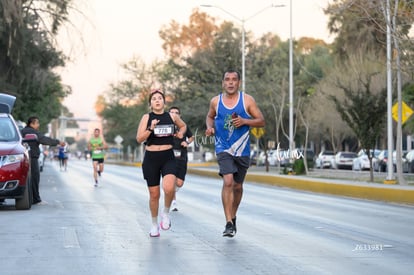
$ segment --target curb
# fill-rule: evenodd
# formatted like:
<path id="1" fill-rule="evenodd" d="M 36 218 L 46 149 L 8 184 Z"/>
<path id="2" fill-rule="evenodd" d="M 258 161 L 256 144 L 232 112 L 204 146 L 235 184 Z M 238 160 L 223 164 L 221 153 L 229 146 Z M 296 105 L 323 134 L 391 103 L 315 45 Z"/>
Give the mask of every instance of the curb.
<path id="1" fill-rule="evenodd" d="M 349 197 L 364 199 L 394 203 L 414 205 L 414 188 L 396 185 L 368 183 L 347 183 L 339 181 L 299 177 L 300 176 L 268 175 L 260 174 L 252 172 L 248 172 L 246 176 L 247 181 L 273 185 L 274 186 L 283 187 L 312 192 L 326 194 Z M 210 168 L 204 168 L 207 166 L 214 166 L 214 164 L 199 163 L 189 163 L 187 173 L 203 176 L 212 177 L 222 179 L 218 174 L 218 169 L 214 170 Z M 141 162 L 132 163 L 130 162 L 108 162 L 108 163 L 127 166 L 141 167 Z M 202 167 L 201 169 L 196 167 Z"/>
<path id="2" fill-rule="evenodd" d="M 334 195 L 365 199 L 381 201 L 404 204 L 410 204 L 414 205 L 414 188 L 410 189 L 396 186 L 385 186 L 374 184 L 365 183 L 359 184 L 352 184 L 340 183 L 332 181 L 319 181 L 317 180 L 300 178 L 293 176 L 261 175 L 261 174 L 247 173 L 246 180 L 249 181 L 268 184 L 276 186 L 327 194 Z M 197 174 L 195 175 L 220 178 L 217 171 L 211 171 L 198 169 L 188 168 L 188 173 Z"/>

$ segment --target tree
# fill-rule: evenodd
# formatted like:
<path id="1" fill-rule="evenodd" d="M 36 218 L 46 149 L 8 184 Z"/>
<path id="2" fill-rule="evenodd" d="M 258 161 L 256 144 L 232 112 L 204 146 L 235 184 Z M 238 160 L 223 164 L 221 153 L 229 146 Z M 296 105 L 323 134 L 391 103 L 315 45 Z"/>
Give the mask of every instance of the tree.
<path id="1" fill-rule="evenodd" d="M 381 63 L 378 62 L 375 54 L 369 55 L 371 59 L 366 60 L 365 53 L 360 55 L 351 57 L 349 61 L 344 64 L 345 66 L 338 67 L 330 77 L 331 83 L 343 93 L 340 95 L 331 94 L 329 97 L 334 103 L 341 117 L 352 130 L 359 141 L 361 148 L 366 151 L 370 162 L 370 180 L 373 181 L 372 157 L 371 151 L 376 148 L 376 143 L 385 124 L 386 120 L 387 105 L 385 100 L 386 96 L 386 90 L 384 86 L 385 73 Z"/>
<path id="2" fill-rule="evenodd" d="M 172 56 L 165 65 L 159 75 L 160 80 L 171 93 L 173 97 L 173 104 L 180 107 L 184 116 L 185 120 L 193 130 L 204 128 L 205 122 L 205 116 L 208 110 L 208 103 L 211 98 L 221 92 L 221 82 L 222 74 L 226 69 L 231 68 L 240 69 L 241 59 L 240 49 L 241 35 L 241 31 L 234 27 L 233 23 L 225 22 L 219 27 L 212 27 L 209 17 L 202 13 L 201 20 L 194 20 L 200 23 L 191 27 L 198 29 L 206 27 L 212 33 L 206 33 L 207 36 L 215 38 L 212 41 L 196 51 L 190 56 L 184 55 L 179 58 Z M 179 44 L 188 44 L 184 41 L 175 41 Z M 181 27 L 180 30 L 188 28 Z"/>
<path id="3" fill-rule="evenodd" d="M 117 135 L 121 135 L 124 139 L 123 144 L 125 147 L 130 146 L 134 149 L 137 145 L 136 138 L 136 132 L 140 117 L 144 114 L 148 112 L 148 97 L 152 88 L 159 88 L 165 90 L 158 85 L 157 77 L 159 64 L 156 62 L 149 67 L 145 65 L 141 58 L 137 57 L 133 57 L 130 61 L 121 66 L 128 78 L 116 84 L 112 84 L 109 90 L 99 96 L 95 105 L 96 109 L 98 115 L 104 117 L 104 134 L 106 140 L 113 140 Z M 170 95 L 167 100 L 171 101 Z"/>
<path id="4" fill-rule="evenodd" d="M 54 38 L 60 26 L 66 22 L 70 0 L 59 1 L 55 0 L 41 1 L 21 1 L 5 0 L 0 2 L 0 86 L 17 98 L 14 116 L 18 119 L 24 120 L 30 115 L 38 115 L 41 121 L 49 122 L 53 118 L 59 116 L 61 105 L 61 100 L 70 93 L 70 88 L 62 85 L 60 77 L 52 70 L 59 66 L 63 66 L 65 57 L 54 46 Z"/>
<path id="5" fill-rule="evenodd" d="M 412 108 L 414 108 L 414 83 L 413 81 L 409 81 L 411 82 L 407 82 L 402 88 L 403 94 L 403 100 Z M 407 131 L 412 132 L 414 132 L 414 121 L 412 116 L 404 125 L 404 127 Z"/>
<path id="6" fill-rule="evenodd" d="M 125 106 L 119 103 L 114 102 L 108 105 L 104 110 L 102 114 L 105 119 L 104 127 L 105 133 L 105 139 L 108 141 L 113 141 L 117 135 L 122 135 L 124 148 L 128 147 L 137 148 L 136 133 L 140 117 L 145 113 L 148 112 L 147 104 L 142 104 L 129 106 Z"/>
<path id="7" fill-rule="evenodd" d="M 235 27 L 233 23 L 224 21 L 220 26 L 214 26 L 209 17 L 201 13 L 196 13 L 192 16 L 188 26 L 181 26 L 173 22 L 170 27 L 162 30 L 163 36 L 166 40 L 164 48 L 169 59 L 162 63 L 154 70 L 134 60 L 128 63 L 128 71 L 133 72 L 128 79 L 113 86 L 106 96 L 105 108 L 103 113 L 108 126 L 109 132 L 116 128 L 117 113 L 128 112 L 120 109 L 138 106 L 145 97 L 145 91 L 156 83 L 162 83 L 163 90 L 167 92 L 168 98 L 167 104 L 180 106 L 185 121 L 193 131 L 204 132 L 205 116 L 208 110 L 208 103 L 211 98 L 221 92 L 222 73 L 229 68 L 241 70 L 241 57 L 240 46 L 242 35 L 241 30 Z M 270 139 L 280 141 L 282 146 L 288 140 L 286 130 L 288 121 L 287 116 L 287 101 L 289 70 L 287 65 L 289 49 L 287 41 L 283 42 L 277 35 L 266 34 L 256 39 L 247 31 L 246 36 L 246 81 L 248 93 L 252 94 L 256 99 L 267 120 L 266 136 L 263 140 Z M 317 82 L 324 77 L 324 68 L 331 64 L 329 46 L 322 41 L 310 38 L 304 38 L 295 43 L 295 57 L 294 76 L 296 81 L 295 90 L 295 110 L 301 111 L 304 119 L 302 124 L 295 120 L 295 127 L 301 127 L 310 121 L 305 107 L 311 94 L 315 93 Z M 199 33 L 205 26 L 206 30 L 204 34 L 212 40 L 203 40 L 202 47 L 191 33 Z M 307 134 L 304 130 L 299 130 L 301 144 Z M 153 77 L 152 81 L 146 81 L 147 85 L 143 85 L 142 76 Z M 323 102 L 327 101 L 326 97 L 320 97 Z M 312 121 L 313 125 L 317 123 Z"/>
<path id="8" fill-rule="evenodd" d="M 160 37 L 164 42 L 162 47 L 167 55 L 174 60 L 179 60 L 187 57 L 191 57 L 197 51 L 210 48 L 214 40 L 214 34 L 218 29 L 213 18 L 204 13 L 200 13 L 196 8 L 190 16 L 189 24 L 181 26 L 174 20 L 170 23 L 168 27 L 163 27 L 159 32 Z"/>
<path id="9" fill-rule="evenodd" d="M 280 144 L 281 148 L 285 148 L 289 145 L 280 137 L 281 129 L 283 126 L 286 111 L 289 85 L 288 83 L 289 71 L 288 66 L 282 66 L 282 64 L 288 64 L 288 43 L 281 41 L 279 37 L 266 34 L 253 44 L 251 48 L 249 57 L 246 62 L 250 78 L 250 82 L 249 87 L 251 87 L 250 93 L 255 97 L 267 121 L 266 125 L 267 133 L 265 138 L 275 141 L 276 145 Z"/>
<path id="10" fill-rule="evenodd" d="M 295 112 L 298 118 L 297 122 L 299 125 L 295 140 L 297 147 L 303 148 L 305 153 L 305 159 L 307 159 L 306 155 L 309 147 L 308 142 L 312 137 L 315 142 L 320 138 L 316 132 L 310 130 L 323 128 L 318 126 L 326 121 L 326 116 L 321 115 L 321 110 L 325 110 L 325 114 L 328 109 L 322 108 L 326 99 L 317 98 L 317 91 L 318 83 L 323 80 L 328 69 L 332 67 L 332 58 L 328 45 L 322 41 L 309 38 L 301 38 L 298 42 L 297 52 L 302 52 L 296 59 L 296 65 L 299 69 L 298 74 L 295 78 L 296 96 L 296 105 Z M 308 173 L 308 169 L 307 162 L 304 162 L 305 166 L 305 172 Z M 313 152 L 316 149 L 312 148 Z"/>
<path id="11" fill-rule="evenodd" d="M 385 58 L 386 48 L 386 32 L 383 30 L 386 25 L 384 16 L 380 8 L 381 0 L 365 1 L 367 0 L 334 0 L 325 10 L 325 14 L 329 15 L 328 28 L 330 33 L 336 35 L 334 43 L 334 54 L 341 59 L 346 58 L 359 50 L 373 52 L 383 59 Z"/>

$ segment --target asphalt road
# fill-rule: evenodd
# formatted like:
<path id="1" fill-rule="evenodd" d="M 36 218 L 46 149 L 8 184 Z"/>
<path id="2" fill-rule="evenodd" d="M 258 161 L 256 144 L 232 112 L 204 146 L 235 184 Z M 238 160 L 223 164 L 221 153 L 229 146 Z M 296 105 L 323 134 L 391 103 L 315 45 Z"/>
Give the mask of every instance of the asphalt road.
<path id="1" fill-rule="evenodd" d="M 148 193 L 140 168 L 107 165 L 99 188 L 93 187 L 91 162 L 71 160 L 67 172 L 60 172 L 56 164 L 47 162 L 41 176 L 41 195 L 48 205 L 34 205 L 30 211 L 16 211 L 11 200 L 0 207 L 0 218 L 2 222 L 0 260 L 0 274 L 14 275 L 27 274 L 207 274 L 400 274 L 413 274 L 414 241 L 412 237 L 414 225 L 414 206 L 408 206 L 324 195 L 259 184 L 246 183 L 244 198 L 239 210 L 238 223 L 238 232 L 235 238 L 223 238 L 224 220 L 220 197 L 221 183 L 217 178 L 188 175 L 184 188 L 178 193 L 179 211 L 171 213 L 172 227 L 170 231 L 161 231 L 161 238 L 150 238 L 148 234 L 150 223 L 148 204 Z"/>

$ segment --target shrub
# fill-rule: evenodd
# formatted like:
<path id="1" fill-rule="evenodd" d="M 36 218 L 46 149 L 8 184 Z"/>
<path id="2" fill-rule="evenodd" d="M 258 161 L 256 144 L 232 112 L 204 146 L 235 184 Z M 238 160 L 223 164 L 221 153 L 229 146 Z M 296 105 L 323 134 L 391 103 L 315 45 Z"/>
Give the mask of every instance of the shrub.
<path id="1" fill-rule="evenodd" d="M 295 160 L 294 164 L 293 165 L 293 171 L 296 175 L 300 175 L 305 174 L 306 171 L 305 170 L 304 162 L 302 158 L 300 159 Z"/>

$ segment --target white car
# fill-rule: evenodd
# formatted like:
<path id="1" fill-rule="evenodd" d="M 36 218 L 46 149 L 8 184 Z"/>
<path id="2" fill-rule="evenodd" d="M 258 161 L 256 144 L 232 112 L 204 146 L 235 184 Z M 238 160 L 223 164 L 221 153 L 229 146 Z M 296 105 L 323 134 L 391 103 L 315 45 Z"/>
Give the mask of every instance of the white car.
<path id="1" fill-rule="evenodd" d="M 285 150 L 281 150 L 277 149 L 278 150 L 271 150 L 268 157 L 269 165 L 274 166 L 279 166 L 279 165 L 283 167 L 284 166 L 290 161 L 289 151 Z"/>
<path id="2" fill-rule="evenodd" d="M 39 159 L 38 157 L 39 168 L 40 172 L 42 172 L 44 167 L 45 156 L 43 146 L 42 148 L 42 144 L 39 145 L 40 152 Z"/>
<path id="3" fill-rule="evenodd" d="M 353 163 L 353 159 L 357 157 L 357 155 L 355 152 L 339 151 L 331 161 L 331 167 L 335 169 L 352 169 Z"/>
<path id="4" fill-rule="evenodd" d="M 318 156 L 315 161 L 315 167 L 318 168 L 330 168 L 331 166 L 331 160 L 334 158 L 335 154 L 333 151 L 323 151 L 319 153 Z"/>
<path id="5" fill-rule="evenodd" d="M 368 170 L 370 169 L 370 165 L 367 153 L 366 154 L 365 150 L 361 149 L 358 153 L 356 158 L 353 160 L 352 169 L 352 170 L 356 170 L 360 171 L 364 170 Z M 373 149 L 375 150 L 371 150 L 372 159 L 373 167 L 378 156 L 381 151 L 377 149 Z"/>
<path id="6" fill-rule="evenodd" d="M 403 171 L 407 171 L 409 173 L 414 173 L 414 150 L 410 150 L 405 156 L 405 162 L 403 162 L 403 166 L 405 166 L 403 170 Z"/>
<path id="7" fill-rule="evenodd" d="M 261 151 L 258 156 L 256 161 L 257 165 L 256 163 L 257 166 L 262 166 L 266 165 L 266 153 L 263 151 Z"/>

